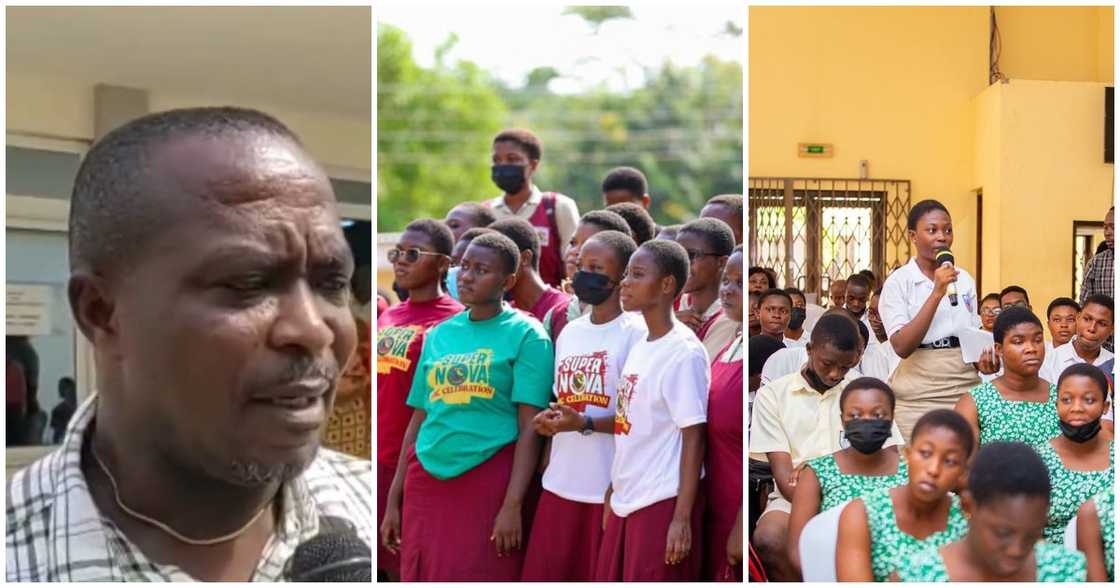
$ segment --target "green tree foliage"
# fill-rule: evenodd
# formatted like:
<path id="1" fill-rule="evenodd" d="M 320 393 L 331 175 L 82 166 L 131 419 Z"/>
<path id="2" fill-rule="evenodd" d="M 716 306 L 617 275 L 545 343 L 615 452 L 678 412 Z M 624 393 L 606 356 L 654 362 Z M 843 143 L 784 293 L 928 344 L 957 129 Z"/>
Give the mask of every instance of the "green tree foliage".
<path id="1" fill-rule="evenodd" d="M 619 19 L 630 19 L 634 18 L 630 8 L 623 6 L 570 6 L 565 9 L 563 14 L 568 15 L 575 15 L 582 18 L 593 27 L 597 35 L 603 24 L 610 20 Z"/>
<path id="2" fill-rule="evenodd" d="M 742 139 L 742 72 L 739 64 L 710 57 L 697 66 L 683 67 L 668 63 L 644 73 L 645 84 L 623 94 L 602 86 L 581 94 L 559 94 L 549 91 L 549 83 L 565 74 L 549 66 L 531 71 L 522 87 L 510 88 L 492 79 L 472 64 L 460 62 L 451 68 L 438 61 L 432 72 L 420 69 L 411 59 L 407 40 L 398 30 L 379 28 L 378 112 L 379 186 L 378 230 L 399 231 L 409 220 L 429 215 L 439 218 L 455 203 L 492 197 L 497 191 L 488 178 L 490 139 L 503 127 L 518 126 L 532 129 L 543 139 L 544 155 L 534 182 L 544 190 L 560 191 L 576 199 L 581 213 L 603 207 L 600 184 L 609 169 L 625 165 L 640 168 L 649 180 L 653 217 L 663 225 L 694 219 L 706 200 L 717 193 L 741 193 L 743 184 Z M 425 152 L 413 157 L 413 148 Z"/>

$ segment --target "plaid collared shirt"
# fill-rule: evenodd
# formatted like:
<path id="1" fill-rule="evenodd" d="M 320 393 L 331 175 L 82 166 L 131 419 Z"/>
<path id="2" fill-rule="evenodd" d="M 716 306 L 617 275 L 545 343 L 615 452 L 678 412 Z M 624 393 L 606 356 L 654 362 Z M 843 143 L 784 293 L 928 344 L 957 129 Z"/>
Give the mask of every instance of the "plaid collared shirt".
<path id="1" fill-rule="evenodd" d="M 1092 295 L 1101 294 L 1114 298 L 1114 248 L 1108 248 L 1091 258 L 1086 267 L 1079 296 L 1079 304 L 1084 305 L 1087 298 Z M 1105 347 L 1111 351 L 1113 350 L 1113 339 L 1111 335 L 1105 343 Z"/>
<path id="2" fill-rule="evenodd" d="M 94 419 L 96 395 L 82 405 L 72 419 L 61 447 L 15 474 L 7 485 L 6 574 L 7 582 L 72 581 L 195 581 L 177 566 L 150 562 L 116 525 L 98 511 L 81 470 L 81 451 L 84 438 Z M 373 483 L 371 463 L 321 448 L 311 466 L 298 478 L 282 487 L 284 511 L 279 526 L 264 548 L 252 581 L 281 581 L 284 565 L 298 545 L 317 534 L 321 515 L 349 520 L 365 543 L 373 546 Z"/>

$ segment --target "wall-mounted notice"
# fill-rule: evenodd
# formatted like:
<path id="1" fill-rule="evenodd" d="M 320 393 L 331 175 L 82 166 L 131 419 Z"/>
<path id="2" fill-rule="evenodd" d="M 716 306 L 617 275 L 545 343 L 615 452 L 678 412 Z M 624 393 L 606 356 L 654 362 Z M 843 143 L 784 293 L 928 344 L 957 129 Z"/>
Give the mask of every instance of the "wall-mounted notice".
<path id="1" fill-rule="evenodd" d="M 8 283 L 6 287 L 6 335 L 24 335 L 33 336 L 50 334 L 50 287 L 45 285 L 12 284 Z"/>

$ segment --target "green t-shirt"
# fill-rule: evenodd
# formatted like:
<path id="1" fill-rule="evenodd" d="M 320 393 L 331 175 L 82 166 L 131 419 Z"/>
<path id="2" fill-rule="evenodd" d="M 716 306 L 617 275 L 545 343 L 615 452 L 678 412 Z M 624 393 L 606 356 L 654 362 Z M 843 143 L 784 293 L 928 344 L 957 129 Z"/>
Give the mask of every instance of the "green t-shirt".
<path id="1" fill-rule="evenodd" d="M 547 408 L 553 382 L 553 349 L 551 341 L 538 321 L 504 305 L 499 315 L 484 321 L 470 321 L 469 311 L 460 312 L 427 332 L 407 403 L 426 412 L 426 417 L 419 430 L 415 446 L 416 455 L 426 471 L 438 479 L 454 478 L 481 464 L 518 437 L 518 403 Z"/>

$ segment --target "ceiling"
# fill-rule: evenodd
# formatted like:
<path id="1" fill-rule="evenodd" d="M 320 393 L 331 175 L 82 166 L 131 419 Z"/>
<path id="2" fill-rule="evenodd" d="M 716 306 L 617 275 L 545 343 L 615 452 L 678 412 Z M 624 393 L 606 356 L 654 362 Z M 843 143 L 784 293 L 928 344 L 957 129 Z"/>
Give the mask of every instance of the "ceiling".
<path id="1" fill-rule="evenodd" d="M 9 72 L 75 79 L 192 96 L 207 95 L 261 101 L 298 110 L 371 118 L 371 16 L 369 7 L 10 7 L 6 8 L 7 36 L 7 67 Z"/>

